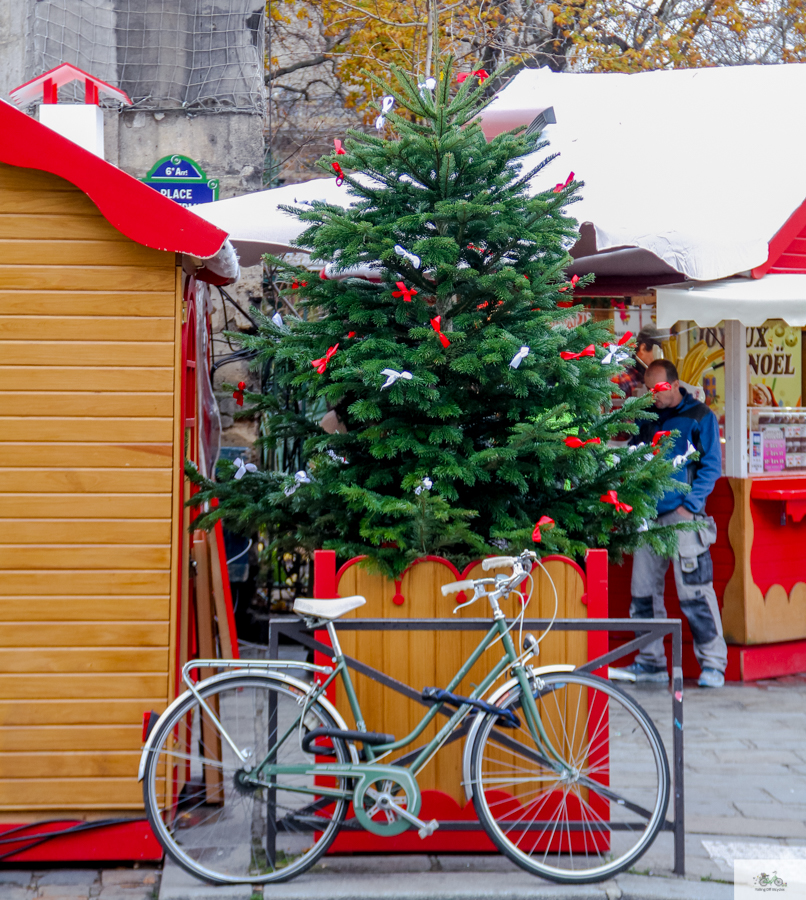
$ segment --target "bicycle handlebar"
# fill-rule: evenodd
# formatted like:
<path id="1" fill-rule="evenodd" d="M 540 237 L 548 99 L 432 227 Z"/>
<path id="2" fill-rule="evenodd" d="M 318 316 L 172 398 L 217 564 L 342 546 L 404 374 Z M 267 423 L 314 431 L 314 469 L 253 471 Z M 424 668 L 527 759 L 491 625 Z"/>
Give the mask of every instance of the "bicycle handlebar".
<path id="1" fill-rule="evenodd" d="M 442 595 L 447 597 L 449 594 L 467 590 L 474 590 L 474 581 L 470 580 L 464 580 L 443 585 L 441 588 Z"/>
<path id="2" fill-rule="evenodd" d="M 483 570 L 487 571 L 493 568 L 497 568 L 507 566 L 513 566 L 519 559 L 519 557 L 501 556 L 491 557 L 482 560 L 482 566 Z"/>

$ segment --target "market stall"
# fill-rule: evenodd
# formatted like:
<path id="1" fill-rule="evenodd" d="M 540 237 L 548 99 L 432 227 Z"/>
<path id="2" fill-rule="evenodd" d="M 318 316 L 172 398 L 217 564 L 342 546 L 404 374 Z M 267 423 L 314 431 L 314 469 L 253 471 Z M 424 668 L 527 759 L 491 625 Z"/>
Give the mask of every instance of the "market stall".
<path id="1" fill-rule="evenodd" d="M 558 74 L 545 69 L 521 71 L 486 109 L 482 122 L 487 137 L 541 118 L 550 122 L 544 133 L 559 154 L 561 169 L 539 173 L 531 185 L 540 190 L 569 169 L 585 182 L 581 201 L 573 210 L 581 226 L 569 274 L 596 274 L 596 283 L 576 293 L 590 315 L 611 316 L 616 332 L 637 331 L 649 322 L 672 332 L 664 351 L 702 390 L 720 421 L 725 472 L 708 501 L 707 512 L 717 521 L 718 539 L 712 550 L 714 579 L 729 647 L 728 678 L 752 680 L 806 669 L 806 561 L 802 552 L 806 491 L 801 327 L 806 323 L 805 170 L 798 160 L 806 125 L 786 112 L 792 95 L 806 88 L 806 66 L 790 65 L 623 74 Z M 630 563 L 611 567 L 611 615 L 626 615 L 630 598 Z M 670 572 L 665 589 L 669 616 L 681 615 Z M 689 677 L 698 672 L 684 621 L 688 645 L 683 667 Z M 786 190 L 769 188 L 786 173 Z M 753 127 L 747 128 L 746 110 L 753 109 Z"/>
<path id="2" fill-rule="evenodd" d="M 161 711 L 176 693 L 178 666 L 213 627 L 212 611 L 194 604 L 188 577 L 189 553 L 182 467 L 185 449 L 204 465 L 204 412 L 200 401 L 206 280 L 225 285 L 238 277 L 238 267 L 225 233 L 90 152 L 4 102 L 0 104 L 0 245 L 0 569 L 0 829 L 4 862 L 158 858 L 162 854 L 143 815 L 137 775 L 144 711 Z"/>
<path id="3" fill-rule="evenodd" d="M 806 324 L 806 276 L 798 251 L 799 233 L 788 246 L 778 248 L 772 241 L 769 262 L 758 270 L 759 279 L 733 279 L 701 285 L 683 284 L 657 289 L 658 324 L 671 327 L 684 317 L 721 335 L 725 346 L 724 400 L 725 472 L 734 500 L 727 531 L 734 562 L 732 574 L 724 588 L 722 617 L 726 638 L 732 645 L 733 673 L 744 680 L 799 671 L 806 666 L 806 566 L 802 550 L 806 534 L 806 461 L 802 439 L 806 431 L 806 409 L 803 405 L 802 327 Z M 719 401 L 720 387 L 714 378 L 714 399 Z"/>

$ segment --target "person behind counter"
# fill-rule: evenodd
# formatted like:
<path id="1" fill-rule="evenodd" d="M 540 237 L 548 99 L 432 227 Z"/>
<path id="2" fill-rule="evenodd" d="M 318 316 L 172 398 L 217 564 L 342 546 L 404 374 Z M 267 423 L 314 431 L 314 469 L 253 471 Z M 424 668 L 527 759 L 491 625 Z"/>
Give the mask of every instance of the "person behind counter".
<path id="1" fill-rule="evenodd" d="M 621 372 L 612 379 L 624 393 L 625 397 L 640 396 L 646 393 L 644 379 L 648 366 L 654 361 L 662 356 L 662 338 L 660 332 L 651 324 L 644 327 L 636 337 L 635 360 Z"/>
<path id="2" fill-rule="evenodd" d="M 688 494 L 672 488 L 658 502 L 658 518 L 653 524 L 666 525 L 699 519 L 707 524 L 701 531 L 681 531 L 678 536 L 678 551 L 671 559 L 680 606 L 688 621 L 693 637 L 695 655 L 701 667 L 700 687 L 722 687 L 727 660 L 727 652 L 717 600 L 713 585 L 713 567 L 709 548 L 716 538 L 715 522 L 704 511 L 706 501 L 721 474 L 721 454 L 718 423 L 713 412 L 681 386 L 677 369 L 669 360 L 656 360 L 647 367 L 644 380 L 649 391 L 659 382 L 668 382 L 671 389 L 658 392 L 655 398 L 656 420 L 643 422 L 631 443 L 649 443 L 658 431 L 680 432 L 670 452 L 673 456 L 685 453 L 690 441 L 700 456 L 696 462 L 689 461 L 674 473 L 676 479 L 691 486 Z M 664 583 L 670 560 L 658 555 L 647 545 L 639 548 L 633 557 L 630 616 L 638 618 L 665 618 Z M 668 683 L 667 662 L 662 639 L 657 639 L 640 650 L 633 664 L 623 669 L 610 669 L 613 680 Z"/>

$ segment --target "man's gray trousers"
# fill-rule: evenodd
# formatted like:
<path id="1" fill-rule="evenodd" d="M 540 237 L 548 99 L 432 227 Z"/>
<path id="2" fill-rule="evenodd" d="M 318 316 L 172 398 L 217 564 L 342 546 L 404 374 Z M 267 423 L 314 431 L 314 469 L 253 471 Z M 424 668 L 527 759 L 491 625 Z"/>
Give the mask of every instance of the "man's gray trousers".
<path id="1" fill-rule="evenodd" d="M 727 652 L 717 600 L 713 585 L 713 567 L 709 547 L 716 537 L 716 529 L 712 518 L 697 514 L 696 519 L 706 521 L 709 525 L 700 532 L 687 531 L 679 533 L 678 553 L 671 560 L 659 556 L 646 544 L 637 550 L 633 558 L 630 616 L 638 618 L 665 618 L 664 589 L 665 577 L 670 561 L 673 563 L 675 580 L 680 606 L 692 632 L 695 656 L 702 668 L 712 668 L 724 673 L 727 662 Z M 637 655 L 636 662 L 655 669 L 666 668 L 666 657 L 662 639 L 658 639 L 645 646 Z M 687 521 L 675 511 L 658 516 L 655 524 L 661 526 Z"/>

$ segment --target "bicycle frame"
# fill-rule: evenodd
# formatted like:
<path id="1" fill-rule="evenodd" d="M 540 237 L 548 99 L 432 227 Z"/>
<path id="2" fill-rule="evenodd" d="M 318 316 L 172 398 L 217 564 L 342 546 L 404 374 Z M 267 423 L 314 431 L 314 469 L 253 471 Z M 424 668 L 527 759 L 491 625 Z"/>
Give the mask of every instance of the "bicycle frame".
<path id="1" fill-rule="evenodd" d="M 533 740 L 546 756 L 547 762 L 556 768 L 558 772 L 570 771 L 570 767 L 552 745 L 543 727 L 532 692 L 526 667 L 519 661 L 505 616 L 496 609 L 492 626 L 447 686 L 448 691 L 454 691 L 486 650 L 500 637 L 505 653 L 484 679 L 470 692 L 469 699 L 480 699 L 510 666 L 520 685 L 523 698 L 523 713 Z M 271 762 L 281 744 L 297 728 L 307 706 L 322 697 L 336 679 L 341 678 L 358 731 L 367 730 L 349 670 L 338 640 L 334 624 L 330 621 L 326 626 L 333 650 L 334 667 L 322 682 L 314 685 L 301 702 L 303 706 L 301 713 L 282 735 L 277 735 L 275 742 L 262 761 L 254 767 L 252 777 L 258 784 L 261 777 L 271 778 L 283 774 L 302 774 L 310 771 L 311 765 L 279 765 Z M 339 772 L 349 777 L 351 771 L 357 775 L 366 771 L 366 767 L 389 752 L 406 747 L 416 740 L 438 714 L 444 703 L 436 701 L 409 734 L 393 742 L 379 745 L 364 745 L 366 762 L 362 764 L 349 763 L 338 765 Z M 397 767 L 415 776 L 447 741 L 453 731 L 474 708 L 464 703 L 456 710 L 433 738 L 422 747 L 410 765 Z M 317 787 L 317 793 L 335 797 L 345 796 L 338 788 Z"/>

